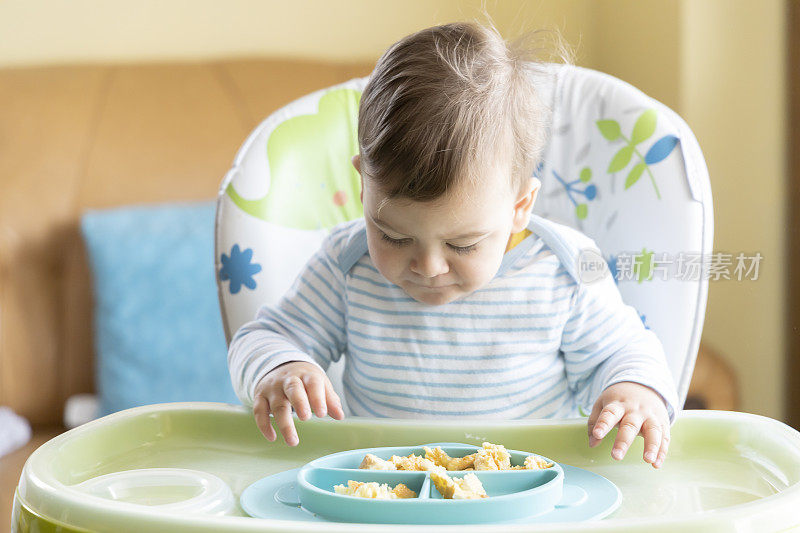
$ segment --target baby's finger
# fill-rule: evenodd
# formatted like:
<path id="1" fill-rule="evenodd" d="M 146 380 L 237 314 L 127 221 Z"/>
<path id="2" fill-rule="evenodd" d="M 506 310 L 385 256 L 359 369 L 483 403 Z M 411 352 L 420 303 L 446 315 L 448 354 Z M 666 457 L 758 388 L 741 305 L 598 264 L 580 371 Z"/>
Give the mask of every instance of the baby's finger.
<path id="1" fill-rule="evenodd" d="M 311 407 L 316 416 L 320 418 L 325 417 L 327 413 L 327 409 L 325 401 L 325 389 L 320 375 L 315 373 L 303 375 L 303 381 Z"/>
<path id="2" fill-rule="evenodd" d="M 305 387 L 300 379 L 296 376 L 288 376 L 283 383 L 283 391 L 286 397 L 294 408 L 300 420 L 307 420 L 311 415 L 311 411 L 309 405 Z"/>
<path id="3" fill-rule="evenodd" d="M 617 435 L 612 452 L 612 457 L 618 460 L 622 459 L 634 438 L 639 434 L 643 420 L 639 415 L 628 414 L 620 421 Z"/>
<path id="4" fill-rule="evenodd" d="M 598 439 L 602 439 L 619 421 L 625 413 L 624 407 L 618 403 L 612 402 L 604 407 L 597 420 L 592 431 L 593 436 Z"/>
<path id="5" fill-rule="evenodd" d="M 590 414 L 587 420 L 588 431 L 591 436 L 591 431 L 597 420 L 600 414 L 602 407 L 602 403 L 599 398 L 594 404 Z"/>
<path id="6" fill-rule="evenodd" d="M 326 401 L 329 415 L 336 420 L 340 420 L 344 418 L 344 413 L 342 407 L 341 400 L 334 390 L 331 382 L 326 375 L 324 382 L 326 397 Z"/>
<path id="7" fill-rule="evenodd" d="M 662 438 L 661 446 L 659 451 L 655 463 L 652 465 L 656 468 L 660 468 L 667 454 L 670 440 L 670 435 L 669 430 L 666 430 Z"/>
<path id="8" fill-rule="evenodd" d="M 658 452 L 662 443 L 662 430 L 660 425 L 654 418 L 648 418 L 644 423 L 641 430 L 644 440 L 644 450 L 643 457 L 644 461 L 653 464 L 657 457 Z"/>
<path id="9" fill-rule="evenodd" d="M 594 447 L 601 442 L 601 439 L 596 438 L 592 433 L 596 422 L 601 412 L 602 408 L 602 403 L 599 398 L 594 404 L 591 412 L 588 418 L 587 423 L 587 427 L 589 438 L 589 447 Z"/>
<path id="10" fill-rule="evenodd" d="M 259 395 L 255 399 L 253 407 L 254 417 L 257 425 L 262 434 L 268 441 L 273 442 L 277 437 L 270 420 L 270 416 L 269 403 L 264 396 Z"/>
<path id="11" fill-rule="evenodd" d="M 291 413 L 291 406 L 285 398 L 283 401 L 273 408 L 273 413 L 280 431 L 286 444 L 293 447 L 299 443 Z"/>

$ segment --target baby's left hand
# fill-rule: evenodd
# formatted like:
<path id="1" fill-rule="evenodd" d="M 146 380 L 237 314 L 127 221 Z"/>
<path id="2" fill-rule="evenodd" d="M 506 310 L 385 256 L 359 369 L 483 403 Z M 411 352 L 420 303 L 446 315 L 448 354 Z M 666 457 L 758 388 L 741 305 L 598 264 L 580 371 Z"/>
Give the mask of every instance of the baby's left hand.
<path id="1" fill-rule="evenodd" d="M 589 447 L 595 447 L 613 427 L 619 424 L 619 428 L 612 452 L 612 457 L 621 460 L 635 437 L 640 434 L 644 437 L 644 461 L 650 463 L 657 469 L 661 466 L 666 456 L 670 439 L 670 424 L 666 406 L 660 395 L 649 387 L 635 382 L 619 382 L 606 388 L 595 403 L 588 420 L 589 438 Z"/>

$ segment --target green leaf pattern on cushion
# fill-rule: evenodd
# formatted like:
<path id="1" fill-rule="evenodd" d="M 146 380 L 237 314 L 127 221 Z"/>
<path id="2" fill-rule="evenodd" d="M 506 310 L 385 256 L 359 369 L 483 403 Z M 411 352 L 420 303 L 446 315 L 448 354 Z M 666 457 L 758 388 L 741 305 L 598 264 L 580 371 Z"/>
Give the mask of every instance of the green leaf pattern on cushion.
<path id="1" fill-rule="evenodd" d="M 631 188 L 641 177 L 646 172 L 654 188 L 657 198 L 662 199 L 656 182 L 646 158 L 642 155 L 637 146 L 648 139 L 655 133 L 657 121 L 657 112 L 653 109 L 647 109 L 636 120 L 629 140 L 622 132 L 619 122 L 612 119 L 602 119 L 595 121 L 598 129 L 604 138 L 610 141 L 621 139 L 627 143 L 615 153 L 609 165 L 607 172 L 616 173 L 626 168 L 635 154 L 639 160 L 627 175 L 625 189 Z M 669 134 L 658 141 L 659 146 L 650 157 L 653 163 L 662 161 L 672 150 L 677 142 L 677 138 Z M 653 151 L 653 146 L 649 152 Z"/>
<path id="2" fill-rule="evenodd" d="M 613 173 L 617 172 L 625 168 L 629 163 L 634 151 L 634 146 L 627 145 L 617 151 L 608 167 L 608 172 Z"/>
<path id="3" fill-rule="evenodd" d="M 655 131 L 657 116 L 655 110 L 651 109 L 648 109 L 638 118 L 635 124 L 631 138 L 631 144 L 635 145 L 640 143 L 652 136 Z"/>
<path id="4" fill-rule="evenodd" d="M 604 119 L 602 120 L 598 120 L 596 123 L 601 133 L 607 140 L 612 141 L 618 139 L 621 135 L 621 129 L 619 124 L 616 120 Z"/>
<path id="5" fill-rule="evenodd" d="M 260 219 L 282 226 L 305 230 L 328 229 L 339 223 L 363 216 L 363 207 L 360 201 L 360 179 L 349 159 L 358 152 L 356 119 L 361 92 L 351 89 L 339 88 L 321 95 L 317 114 L 294 116 L 279 124 L 270 134 L 266 146 L 270 180 L 269 189 L 264 197 L 251 200 L 240 197 L 231 182 L 226 191 L 234 203 L 245 212 Z"/>
<path id="6" fill-rule="evenodd" d="M 627 189 L 635 183 L 641 176 L 645 169 L 647 165 L 641 161 L 635 165 L 631 170 L 628 175 L 626 179 L 624 188 Z"/>

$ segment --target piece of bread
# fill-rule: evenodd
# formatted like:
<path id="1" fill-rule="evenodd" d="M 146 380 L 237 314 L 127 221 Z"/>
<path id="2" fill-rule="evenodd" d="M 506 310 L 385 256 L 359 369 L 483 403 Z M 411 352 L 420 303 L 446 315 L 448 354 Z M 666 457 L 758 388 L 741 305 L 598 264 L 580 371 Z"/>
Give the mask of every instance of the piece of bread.
<path id="1" fill-rule="evenodd" d="M 418 494 L 400 482 L 396 487 L 391 488 L 386 484 L 380 484 L 376 482 L 361 482 L 348 480 L 346 488 L 344 485 L 335 485 L 334 490 L 336 494 L 353 496 L 357 497 L 373 499 L 393 499 L 416 498 Z"/>
<path id="2" fill-rule="evenodd" d="M 510 454 L 506 451 L 505 446 L 493 444 L 488 442 L 484 442 L 481 449 L 478 451 L 474 460 L 474 466 L 475 470 L 506 470 L 511 469 L 510 458 Z"/>
<path id="3" fill-rule="evenodd" d="M 447 471 L 457 471 L 475 468 L 474 467 L 474 461 L 478 453 L 471 454 L 460 458 L 453 458 L 451 457 L 439 447 L 432 449 L 424 446 L 425 454 L 425 458 L 431 461 L 438 466 L 444 467 Z"/>
<path id="4" fill-rule="evenodd" d="M 376 456 L 372 454 L 366 454 L 359 467 L 360 469 L 381 470 L 396 470 L 397 468 L 393 462 L 381 459 Z"/>
<path id="5" fill-rule="evenodd" d="M 402 483 L 400 483 L 391 491 L 398 496 L 397 497 L 402 499 L 407 498 L 417 498 L 417 493 Z"/>
<path id="6" fill-rule="evenodd" d="M 432 461 L 423 457 L 412 454 L 408 456 L 393 456 L 388 460 L 393 463 L 397 470 L 431 471 L 443 468 L 437 465 Z"/>
<path id="7" fill-rule="evenodd" d="M 474 473 L 469 473 L 460 478 L 451 478 L 445 471 L 435 471 L 430 474 L 431 480 L 444 499 L 473 499 L 486 498 L 487 494 L 480 481 Z"/>

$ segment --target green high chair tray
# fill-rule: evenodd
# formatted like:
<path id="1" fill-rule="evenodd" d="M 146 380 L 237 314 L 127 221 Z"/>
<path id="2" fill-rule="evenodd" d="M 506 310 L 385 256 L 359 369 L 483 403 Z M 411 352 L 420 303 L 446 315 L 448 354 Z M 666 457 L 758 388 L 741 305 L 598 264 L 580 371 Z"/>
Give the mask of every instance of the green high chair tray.
<path id="1" fill-rule="evenodd" d="M 313 420 L 297 423 L 300 444 L 293 448 L 266 441 L 257 429 L 250 411 L 240 406 L 208 403 L 176 403 L 146 406 L 115 413 L 59 435 L 36 450 L 26 462 L 15 497 L 12 521 L 13 531 L 206 532 L 251 531 L 426 531 L 430 526 L 303 521 L 248 517 L 238 503 L 242 492 L 260 478 L 299 467 L 322 456 L 340 451 L 423 442 L 501 443 L 510 449 L 530 451 L 558 462 L 601 475 L 620 488 L 622 503 L 612 514 L 600 520 L 530 524 L 437 525 L 437 531 L 639 531 L 654 532 L 784 531 L 800 527 L 800 433 L 777 421 L 751 414 L 710 411 L 682 411 L 673 427 L 669 456 L 660 470 L 642 461 L 642 438 L 637 438 L 622 462 L 610 458 L 614 431 L 595 449 L 588 448 L 586 419 L 492 421 L 392 420 L 352 418 L 343 421 Z"/>

